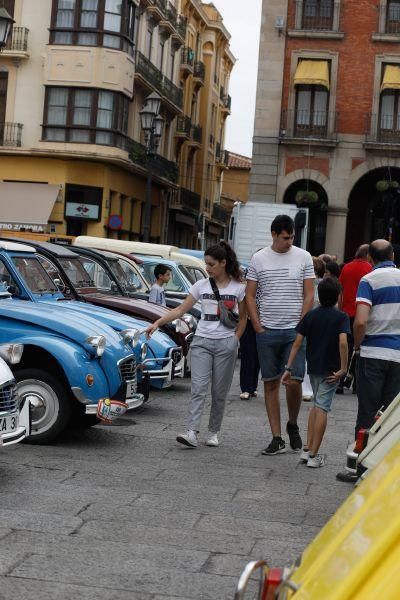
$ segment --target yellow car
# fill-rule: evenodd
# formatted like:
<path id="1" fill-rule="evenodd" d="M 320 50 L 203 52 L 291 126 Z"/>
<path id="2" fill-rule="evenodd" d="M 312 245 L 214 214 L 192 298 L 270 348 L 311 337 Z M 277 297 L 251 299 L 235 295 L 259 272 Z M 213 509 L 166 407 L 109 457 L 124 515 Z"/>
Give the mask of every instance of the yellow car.
<path id="1" fill-rule="evenodd" d="M 257 569 L 261 569 L 260 600 L 271 600 L 275 598 L 281 600 L 397 600 L 400 595 L 400 443 L 398 442 L 360 485 L 351 494 L 304 552 L 297 565 L 285 570 L 269 569 L 263 560 L 248 564 L 239 581 L 234 600 L 243 600 L 250 577 Z"/>

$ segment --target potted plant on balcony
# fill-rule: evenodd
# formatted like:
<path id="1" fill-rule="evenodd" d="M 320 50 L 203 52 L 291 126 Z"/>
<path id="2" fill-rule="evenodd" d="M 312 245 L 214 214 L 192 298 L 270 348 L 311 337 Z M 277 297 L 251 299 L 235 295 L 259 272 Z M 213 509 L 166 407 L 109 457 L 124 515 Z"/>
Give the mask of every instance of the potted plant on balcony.
<path id="1" fill-rule="evenodd" d="M 295 199 L 296 203 L 298 206 L 305 205 L 313 205 L 317 203 L 319 199 L 318 193 L 314 191 L 310 190 L 299 190 L 296 194 Z"/>
<path id="2" fill-rule="evenodd" d="M 378 180 L 376 184 L 376 188 L 379 193 L 383 193 L 387 191 L 391 188 L 396 190 L 398 189 L 400 184 L 397 180 Z"/>

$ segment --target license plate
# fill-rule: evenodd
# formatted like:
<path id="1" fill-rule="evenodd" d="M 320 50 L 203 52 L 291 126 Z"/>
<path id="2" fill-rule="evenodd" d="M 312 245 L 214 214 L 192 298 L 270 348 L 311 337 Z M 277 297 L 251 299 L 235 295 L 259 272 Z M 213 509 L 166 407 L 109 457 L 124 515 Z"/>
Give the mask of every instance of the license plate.
<path id="1" fill-rule="evenodd" d="M 18 427 L 18 416 L 16 415 L 9 415 L 11 416 L 0 417 L 0 435 L 3 434 L 9 433 L 17 429 Z"/>
<path id="2" fill-rule="evenodd" d="M 136 381 L 131 381 L 133 382 L 127 382 L 126 385 L 126 391 L 125 398 L 128 399 L 133 398 L 136 393 Z"/>

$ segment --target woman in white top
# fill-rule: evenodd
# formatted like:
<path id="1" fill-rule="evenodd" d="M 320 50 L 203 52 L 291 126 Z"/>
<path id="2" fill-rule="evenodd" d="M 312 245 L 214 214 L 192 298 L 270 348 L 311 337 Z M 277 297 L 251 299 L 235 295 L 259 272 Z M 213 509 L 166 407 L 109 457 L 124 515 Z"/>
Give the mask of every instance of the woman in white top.
<path id="1" fill-rule="evenodd" d="M 198 280 L 190 289 L 188 296 L 182 304 L 157 321 L 147 329 L 148 338 L 159 327 L 180 317 L 191 309 L 197 301 L 201 301 L 202 313 L 191 347 L 191 395 L 188 419 L 188 431 L 176 438 L 178 442 L 193 448 L 197 447 L 199 427 L 209 384 L 211 380 L 211 407 L 206 445 L 215 447 L 219 445 L 218 434 L 220 430 L 224 413 L 226 398 L 231 385 L 237 356 L 238 342 L 246 326 L 245 285 L 242 281 L 240 268 L 235 253 L 227 242 L 221 242 L 205 250 L 205 262 L 208 275 L 213 279 L 218 289 L 220 299 L 227 309 L 240 314 L 236 328 L 229 328 L 222 322 L 218 304 L 209 279 Z"/>

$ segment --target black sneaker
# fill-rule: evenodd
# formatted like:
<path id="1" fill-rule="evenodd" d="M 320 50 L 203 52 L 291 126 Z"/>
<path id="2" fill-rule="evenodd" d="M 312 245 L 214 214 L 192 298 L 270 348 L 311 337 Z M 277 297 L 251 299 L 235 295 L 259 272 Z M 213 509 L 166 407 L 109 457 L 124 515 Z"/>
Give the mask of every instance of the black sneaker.
<path id="1" fill-rule="evenodd" d="M 280 437 L 273 437 L 272 441 L 271 442 L 261 453 L 263 455 L 275 455 L 280 453 L 284 453 L 286 452 L 286 448 L 285 441 Z"/>
<path id="2" fill-rule="evenodd" d="M 289 436 L 290 444 L 292 450 L 296 451 L 300 451 L 302 448 L 302 441 L 301 437 L 299 433 L 299 428 L 297 424 L 292 424 L 288 421 L 286 428 L 286 430 Z"/>

